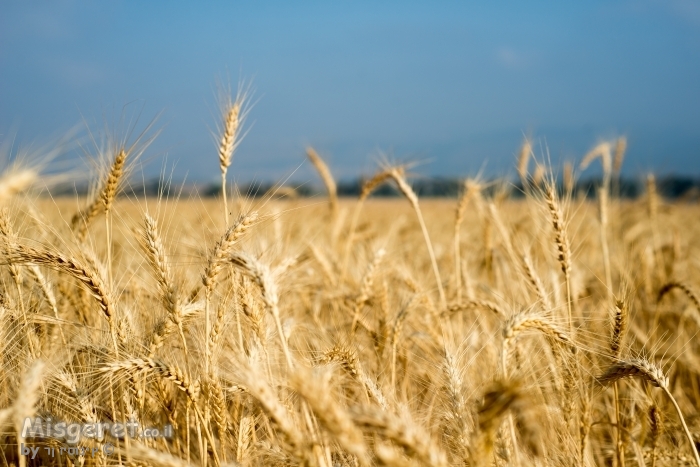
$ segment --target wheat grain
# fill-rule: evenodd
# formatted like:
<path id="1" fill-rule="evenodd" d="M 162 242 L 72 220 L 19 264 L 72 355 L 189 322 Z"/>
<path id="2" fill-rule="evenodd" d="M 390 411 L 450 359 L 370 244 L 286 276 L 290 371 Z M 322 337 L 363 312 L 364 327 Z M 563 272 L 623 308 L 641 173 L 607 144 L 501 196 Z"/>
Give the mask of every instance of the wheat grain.
<path id="1" fill-rule="evenodd" d="M 628 327 L 628 315 L 629 313 L 628 308 L 625 302 L 621 300 L 616 300 L 615 305 L 615 311 L 613 323 L 613 329 L 610 346 L 611 350 L 612 359 L 619 359 L 622 350 L 622 346 L 626 331 Z"/>

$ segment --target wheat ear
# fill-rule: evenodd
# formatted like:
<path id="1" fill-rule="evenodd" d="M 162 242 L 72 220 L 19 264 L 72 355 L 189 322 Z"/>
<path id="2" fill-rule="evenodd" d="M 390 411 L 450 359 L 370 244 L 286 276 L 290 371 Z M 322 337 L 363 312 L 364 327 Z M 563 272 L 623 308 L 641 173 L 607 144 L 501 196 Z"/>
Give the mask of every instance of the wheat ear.
<path id="1" fill-rule="evenodd" d="M 647 360 L 643 359 L 631 359 L 623 360 L 621 359 L 612 365 L 605 374 L 597 378 L 601 384 L 605 384 L 625 378 L 633 377 L 640 378 L 650 383 L 654 386 L 663 388 L 668 386 L 668 379 L 660 368 Z"/>
<path id="2" fill-rule="evenodd" d="M 307 156 L 320 175 L 328 193 L 329 199 L 329 206 L 332 218 L 336 217 L 338 209 L 337 185 L 327 165 L 324 161 L 313 148 L 309 147 L 306 150 Z"/>
<path id="3" fill-rule="evenodd" d="M 210 252 L 206 268 L 202 277 L 202 284 L 208 294 L 212 291 L 216 283 L 216 279 L 222 268 L 227 256 L 231 253 L 233 248 L 242 238 L 255 222 L 258 218 L 258 213 L 254 211 L 248 214 L 240 216 L 236 222 L 229 227 Z M 194 299 L 200 289 L 195 289 L 190 298 Z"/>
<path id="4" fill-rule="evenodd" d="M 660 290 L 657 297 L 657 303 L 661 301 L 665 295 L 675 288 L 679 289 L 686 295 L 698 312 L 700 312 L 700 300 L 698 297 L 688 285 L 682 282 L 678 281 L 671 281 L 664 285 Z"/>
<path id="5" fill-rule="evenodd" d="M 150 358 L 143 358 L 138 357 L 113 363 L 107 365 L 101 369 L 102 372 L 115 374 L 118 373 L 132 374 L 135 372 L 150 372 L 162 378 L 170 380 L 176 387 L 185 393 L 192 402 L 197 402 L 199 397 L 200 389 L 200 385 L 198 381 L 191 381 L 188 377 L 179 367 L 170 365 Z"/>
<path id="6" fill-rule="evenodd" d="M 175 284 L 172 272 L 167 260 L 165 249 L 159 234 L 156 221 L 147 213 L 144 216 L 144 231 L 141 239 L 141 243 L 149 263 L 156 277 L 156 281 L 158 285 L 163 303 L 171 320 L 177 327 L 182 341 L 186 357 L 188 354 L 187 344 L 183 327 L 183 316 L 182 305 L 177 286 Z"/>
<path id="7" fill-rule="evenodd" d="M 324 378 L 320 378 L 306 371 L 297 371 L 292 377 L 292 386 L 305 400 L 321 422 L 345 450 L 356 457 L 361 465 L 369 465 L 368 455 L 362 432 L 356 427 L 347 411 L 341 407 L 334 399 L 331 392 L 325 383 Z"/>
<path id="8" fill-rule="evenodd" d="M 166 319 L 156 324 L 153 330 L 148 352 L 147 355 L 149 358 L 153 358 L 157 350 L 163 346 L 167 337 L 178 328 L 170 315 Z M 187 304 L 180 307 L 180 315 L 183 323 L 187 319 L 204 310 L 204 304 L 200 301 Z"/>
<path id="9" fill-rule="evenodd" d="M 296 456 L 303 458 L 309 455 L 304 448 L 307 444 L 297 426 L 296 426 L 287 409 L 280 401 L 268 382 L 253 367 L 246 367 L 242 374 L 243 380 L 249 393 L 256 399 L 267 416 L 279 429 L 280 433 L 293 449 Z"/>
<path id="10" fill-rule="evenodd" d="M 529 285 L 536 293 L 537 297 L 548 312 L 552 309 L 551 301 L 546 293 L 544 286 L 540 278 L 537 274 L 531 258 L 529 254 L 525 253 L 521 254 L 523 269 Z"/>
<path id="11" fill-rule="evenodd" d="M 0 202 L 3 202 L 24 191 L 31 187 L 38 178 L 38 174 L 36 171 L 29 169 L 17 169 L 5 171 L 0 178 Z"/>
<path id="12" fill-rule="evenodd" d="M 615 305 L 615 312 L 613 322 L 613 329 L 610 347 L 613 360 L 619 360 L 622 349 L 623 342 L 629 322 L 629 311 L 626 302 L 622 300 L 616 300 Z"/>
<path id="13" fill-rule="evenodd" d="M 572 303 L 571 276 L 571 254 L 569 241 L 566 226 L 559 203 L 554 183 L 547 183 L 545 189 L 545 199 L 550 215 L 551 221 L 555 235 L 555 241 L 558 252 L 558 260 L 565 279 L 567 292 L 567 307 L 569 327 L 569 332 L 573 332 Z"/>
<path id="14" fill-rule="evenodd" d="M 628 309 L 624 301 L 617 300 L 615 304 L 615 312 L 610 346 L 612 358 L 617 361 L 620 357 L 623 342 L 628 325 Z M 616 450 L 619 464 L 624 466 L 625 456 L 623 445 L 622 431 L 618 425 L 621 419 L 619 397 L 619 386 L 617 381 L 613 381 L 613 395 L 615 407 L 614 435 L 616 439 Z"/>
<path id="15" fill-rule="evenodd" d="M 222 184 L 222 193 L 224 205 L 224 219 L 227 224 L 228 222 L 227 186 L 226 179 L 228 168 L 231 164 L 234 150 L 237 144 L 236 140 L 238 135 L 240 125 L 241 107 L 242 102 L 240 98 L 234 102 L 228 104 L 224 112 L 223 129 L 219 144 L 219 148 L 218 152 Z"/>
<path id="16" fill-rule="evenodd" d="M 656 405 L 652 405 L 649 410 L 649 416 L 651 424 L 651 436 L 652 454 L 651 452 L 652 460 L 651 465 L 654 467 L 656 466 L 657 451 L 660 438 L 663 432 L 663 420 L 660 411 Z"/>
<path id="17" fill-rule="evenodd" d="M 141 243 L 149 263 L 155 275 L 164 305 L 174 323 L 178 325 L 182 322 L 182 316 L 180 308 L 180 301 L 177 288 L 174 282 L 173 275 L 167 260 L 164 246 L 159 234 L 156 221 L 148 214 L 144 214 L 144 228 Z"/>
<path id="18" fill-rule="evenodd" d="M 627 138 L 623 136 L 618 138 L 615 145 L 613 160 L 613 164 L 612 169 L 614 174 L 619 175 L 623 162 L 625 154 L 627 147 Z"/>
<path id="19" fill-rule="evenodd" d="M 386 398 L 377 385 L 366 373 L 362 367 L 355 352 L 343 346 L 336 345 L 324 354 L 323 361 L 327 363 L 334 362 L 339 362 L 344 370 L 352 377 L 362 384 L 368 396 L 376 402 L 384 410 L 388 410 L 388 404 Z"/>
<path id="20" fill-rule="evenodd" d="M 574 191 L 575 185 L 574 187 L 575 182 L 574 177 L 573 166 L 571 162 L 567 161 L 564 165 L 563 170 L 563 183 L 564 189 L 567 194 L 572 195 Z"/>
<path id="21" fill-rule="evenodd" d="M 109 290 L 106 285 L 106 281 L 99 272 L 99 268 L 90 267 L 76 259 L 57 253 L 52 252 L 46 249 L 38 249 L 24 245 L 18 244 L 9 256 L 14 261 L 18 263 L 29 263 L 48 267 L 65 273 L 73 277 L 83 284 L 91 293 L 96 300 L 105 317 L 112 327 L 115 319 L 114 314 L 114 307 L 111 300 Z"/>
<path id="22" fill-rule="evenodd" d="M 658 228 L 659 222 L 658 218 L 659 206 L 659 198 L 657 190 L 656 180 L 654 174 L 648 174 L 646 184 L 647 192 L 647 206 L 653 242 L 653 252 L 656 256 L 661 246 L 661 242 Z"/>
<path id="23" fill-rule="evenodd" d="M 493 449 L 494 439 L 494 435 L 501 423 L 503 418 L 511 409 L 522 401 L 519 385 L 512 381 L 495 381 L 482 396 L 482 401 L 478 409 L 477 416 L 479 431 L 479 441 L 474 447 L 483 452 L 474 451 L 473 455 L 485 455 L 489 457 Z M 511 434 L 514 445 L 516 441 L 513 424 L 511 422 Z"/>
<path id="24" fill-rule="evenodd" d="M 55 295 L 52 287 L 49 281 L 45 277 L 38 266 L 34 265 L 30 265 L 28 269 L 30 273 L 34 278 L 42 292 L 43 296 L 53 313 L 54 317 L 58 323 L 59 317 L 59 313 Z M 63 327 L 59 324 L 57 324 L 64 346 L 67 342 L 64 334 Z"/>
<path id="25" fill-rule="evenodd" d="M 71 228 L 76 233 L 76 237 L 80 240 L 84 240 L 87 234 L 88 228 L 94 218 L 95 218 L 104 210 L 104 204 L 101 202 L 99 197 L 95 197 L 88 206 L 76 213 L 71 220 Z"/>
<path id="26" fill-rule="evenodd" d="M 532 155 L 532 143 L 529 138 L 525 138 L 521 147 L 518 158 L 518 163 L 517 168 L 520 179 L 524 189 L 527 194 L 529 189 L 528 176 L 528 166 L 530 159 Z"/>
<path id="27" fill-rule="evenodd" d="M 474 299 L 476 300 L 470 300 L 463 303 L 458 303 L 449 305 L 444 311 L 443 314 L 460 312 L 474 308 L 481 308 L 489 311 L 500 317 L 506 316 L 506 313 L 495 303 L 490 301 L 484 300 Z"/>
<path id="28" fill-rule="evenodd" d="M 35 359 L 36 355 L 33 337 L 29 323 L 23 297 L 22 288 L 22 280 L 20 268 L 11 257 L 12 253 L 17 247 L 17 237 L 13 229 L 9 209 L 5 207 L 0 212 L 0 235 L 4 244 L 5 253 L 8 259 L 8 265 L 9 271 L 15 285 L 21 313 L 24 324 L 30 355 Z"/>
<path id="29" fill-rule="evenodd" d="M 117 154 L 108 174 L 105 185 L 101 195 L 101 200 L 104 206 L 105 212 L 105 223 L 107 235 L 107 257 L 108 279 L 111 284 L 112 282 L 112 234 L 111 211 L 114 200 L 118 192 L 119 185 L 124 173 L 124 167 L 128 153 L 122 148 Z"/>
<path id="30" fill-rule="evenodd" d="M 604 185 L 607 186 L 612 170 L 612 157 L 611 153 L 612 149 L 610 142 L 602 142 L 596 146 L 584 156 L 580 165 L 581 170 L 585 170 L 595 159 L 600 158 L 603 167 L 604 177 Z"/>
<path id="31" fill-rule="evenodd" d="M 621 192 L 621 170 L 627 147 L 627 138 L 623 136 L 616 140 L 614 149 L 612 169 L 612 184 L 613 182 L 612 195 L 617 198 L 620 198 Z"/>
<path id="32" fill-rule="evenodd" d="M 259 287 L 261 291 L 263 300 L 268 310 L 272 316 L 277 327 L 278 334 L 287 363 L 291 370 L 294 366 L 292 357 L 289 350 L 287 340 L 282 326 L 278 303 L 278 294 L 276 282 L 268 266 L 264 264 L 252 256 L 242 252 L 234 252 L 229 257 L 229 261 L 242 272 L 250 277 Z"/>
<path id="33" fill-rule="evenodd" d="M 415 457 L 425 464 L 438 467 L 447 465 L 445 453 L 434 443 L 429 433 L 424 432 L 418 424 L 404 421 L 392 414 L 367 407 L 352 407 L 351 412 L 354 423 L 358 426 L 377 433 L 399 445 L 409 455 Z"/>
<path id="34" fill-rule="evenodd" d="M 96 420 L 97 409 L 95 405 L 88 395 L 82 391 L 79 391 L 75 381 L 75 377 L 72 373 L 68 373 L 61 371 L 54 375 L 54 377 L 59 384 L 68 391 L 75 401 L 82 417 L 81 421 L 88 422 L 95 422 Z"/>
<path id="35" fill-rule="evenodd" d="M 544 165 L 538 163 L 535 167 L 535 170 L 532 176 L 532 187 L 541 187 L 542 182 L 545 178 L 546 173 L 546 169 Z"/>
<path id="36" fill-rule="evenodd" d="M 464 388 L 461 369 L 459 368 L 457 356 L 449 350 L 445 349 L 444 354 L 444 363 L 441 365 L 444 382 L 444 387 L 447 394 L 448 419 L 450 420 L 455 446 L 462 451 L 468 444 L 467 434 L 468 432 L 468 422 L 467 417 L 469 413 L 469 409 L 464 396 Z"/>
<path id="37" fill-rule="evenodd" d="M 375 253 L 373 261 L 368 266 L 362 281 L 360 293 L 355 301 L 352 326 L 351 327 L 351 333 L 354 334 L 359 320 L 362 309 L 365 304 L 370 298 L 376 273 L 386 252 L 382 247 Z"/>
<path id="38" fill-rule="evenodd" d="M 355 208 L 353 214 L 348 232 L 348 237 L 345 246 L 342 271 L 343 275 L 347 272 L 348 263 L 350 254 L 354 240 L 354 236 L 362 209 L 365 201 L 376 188 L 391 178 L 390 169 L 386 169 L 377 173 L 369 180 L 363 184 L 361 190 L 359 198 Z"/>
<path id="39" fill-rule="evenodd" d="M 85 237 L 92 220 L 98 216 L 101 212 L 111 210 L 114 199 L 118 192 L 119 184 L 124 173 L 126 160 L 128 153 L 123 149 L 118 151 L 107 175 L 103 180 L 98 191 L 87 206 L 77 212 L 71 219 L 71 227 L 76 233 L 77 238 L 82 241 Z"/>
<path id="40" fill-rule="evenodd" d="M 124 168 L 128 152 L 123 149 L 118 151 L 106 179 L 104 187 L 100 195 L 100 199 L 103 204 L 106 213 L 110 212 L 115 198 L 118 192 L 118 188 L 124 172 Z"/>
<path id="41" fill-rule="evenodd" d="M 598 189 L 600 220 L 601 224 L 600 228 L 600 232 L 607 291 L 608 298 L 612 300 L 612 284 L 610 262 L 607 240 L 608 218 L 608 200 L 610 189 L 610 183 L 612 171 L 612 158 L 611 153 L 612 147 L 610 143 L 604 142 L 592 149 L 584 158 L 581 164 L 581 168 L 584 169 L 595 159 L 600 157 L 602 163 L 604 175 L 603 182 Z"/>
<path id="42" fill-rule="evenodd" d="M 245 215 L 240 215 L 236 222 L 230 226 L 216 244 L 209 256 L 208 262 L 202 278 L 202 284 L 205 289 L 205 330 L 206 334 L 205 349 L 206 358 L 205 365 L 208 375 L 209 371 L 208 365 L 211 358 L 210 337 L 211 332 L 210 315 L 210 295 L 216 283 L 215 281 L 217 276 L 221 270 L 226 256 L 231 252 L 233 248 L 258 218 L 258 212 L 254 211 Z M 191 295 L 191 299 L 195 298 L 199 289 L 195 289 Z"/>
<path id="43" fill-rule="evenodd" d="M 693 437 L 689 430 L 679 405 L 670 391 L 668 378 L 659 367 L 644 359 L 631 359 L 629 360 L 621 360 L 611 366 L 606 373 L 598 377 L 598 381 L 603 384 L 617 381 L 624 378 L 628 378 L 632 377 L 641 379 L 648 382 L 653 386 L 661 388 L 673 405 L 676 411 L 690 445 L 692 451 L 695 457 L 696 463 L 700 467 L 700 453 L 697 451 Z"/>
<path id="44" fill-rule="evenodd" d="M 507 377 L 507 360 L 512 344 L 520 333 L 530 330 L 536 330 L 547 336 L 553 341 L 573 348 L 573 343 L 568 335 L 553 324 L 542 317 L 535 315 L 530 315 L 521 313 L 510 319 L 505 325 L 502 332 L 503 336 L 502 365 L 502 369 L 505 377 Z"/>
<path id="45" fill-rule="evenodd" d="M 214 447 L 215 443 L 207 424 L 204 421 L 197 404 L 200 391 L 200 385 L 199 381 L 193 381 L 181 370 L 176 366 L 171 366 L 161 362 L 148 358 L 134 358 L 124 361 L 113 363 L 101 368 L 101 371 L 110 375 L 121 372 L 125 372 L 128 374 L 135 372 L 150 372 L 162 378 L 170 380 L 172 383 L 186 394 L 199 420 L 201 426 L 204 430 L 208 442 Z M 215 465 L 219 467 L 220 463 L 216 449 L 212 449 Z"/>

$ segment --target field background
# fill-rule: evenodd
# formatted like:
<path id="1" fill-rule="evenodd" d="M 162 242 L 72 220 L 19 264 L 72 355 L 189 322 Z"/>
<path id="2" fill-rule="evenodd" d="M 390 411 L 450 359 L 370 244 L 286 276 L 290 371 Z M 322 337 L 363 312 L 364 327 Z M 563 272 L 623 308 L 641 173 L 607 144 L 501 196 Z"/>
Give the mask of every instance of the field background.
<path id="1" fill-rule="evenodd" d="M 79 422 L 136 420 L 143 427 L 174 425 L 174 439 L 80 439 L 81 446 L 117 445 L 113 455 L 62 455 L 60 463 L 104 465 L 120 462 L 167 465 L 572 465 L 675 465 L 693 462 L 700 434 L 697 340 L 700 318 L 694 287 L 698 276 L 698 206 L 666 202 L 657 196 L 650 178 L 649 193 L 636 201 L 607 199 L 602 219 L 599 204 L 558 191 L 553 181 L 528 185 L 528 198 L 514 202 L 498 189 L 493 196 L 482 195 L 483 185 L 469 180 L 459 199 L 417 199 L 406 184 L 403 199 L 304 198 L 293 200 L 228 197 L 229 221 L 225 222 L 222 199 L 117 198 L 90 219 L 85 208 L 100 199 L 23 195 L 6 202 L 0 224 L 5 246 L 2 303 L 2 415 L 5 464 L 58 464 L 60 456 L 18 457 L 18 442 L 34 446 L 70 446 L 61 438 L 18 437 L 24 416 Z M 406 183 L 401 170 L 380 181 Z"/>

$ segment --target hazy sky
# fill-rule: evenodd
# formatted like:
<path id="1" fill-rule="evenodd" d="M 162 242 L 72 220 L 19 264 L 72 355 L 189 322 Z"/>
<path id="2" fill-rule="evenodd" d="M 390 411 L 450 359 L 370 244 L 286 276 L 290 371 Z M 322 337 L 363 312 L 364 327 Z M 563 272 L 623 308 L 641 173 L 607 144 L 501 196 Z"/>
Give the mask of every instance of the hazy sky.
<path id="1" fill-rule="evenodd" d="M 156 174 L 167 156 L 168 168 L 176 163 L 176 177 L 210 181 L 218 177 L 216 146 L 211 133 L 218 125 L 217 83 L 224 82 L 235 90 L 241 80 L 251 84 L 253 103 L 246 126 L 248 133 L 235 156 L 231 174 L 238 179 L 278 179 L 292 173 L 304 160 L 304 146 L 315 145 L 341 179 L 372 171 L 382 150 L 398 160 L 423 160 L 418 172 L 435 175 L 473 174 L 483 167 L 487 174 L 511 173 L 522 134 L 531 134 L 548 147 L 552 159 L 577 158 L 600 139 L 628 134 L 629 151 L 625 169 L 631 176 L 651 170 L 700 175 L 700 3 L 694 0 L 569 2 L 287 2 L 71 1 L 1 2 L 0 7 L 0 139 L 16 138 L 16 146 L 45 142 L 85 119 L 93 132 L 139 114 L 138 129 L 160 114 L 155 126 L 163 131 L 145 154 Z M 305 163 L 292 178 L 313 180 L 312 170 Z"/>

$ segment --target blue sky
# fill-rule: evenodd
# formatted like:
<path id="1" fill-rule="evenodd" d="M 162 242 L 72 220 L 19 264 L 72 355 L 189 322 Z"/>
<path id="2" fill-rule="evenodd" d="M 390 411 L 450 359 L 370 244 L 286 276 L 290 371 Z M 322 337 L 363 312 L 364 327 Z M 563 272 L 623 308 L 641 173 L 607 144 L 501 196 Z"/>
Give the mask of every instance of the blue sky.
<path id="1" fill-rule="evenodd" d="M 396 159 L 423 161 L 417 171 L 429 175 L 470 175 L 482 169 L 491 176 L 511 173 L 522 134 L 533 134 L 554 160 L 579 158 L 600 139 L 627 134 L 630 147 L 624 170 L 632 176 L 647 172 L 700 174 L 700 2 L 691 0 L 569 2 L 232 2 L 124 1 L 102 2 L 69 1 L 3 2 L 0 18 L 0 138 L 15 138 L 18 146 L 43 142 L 85 120 L 95 132 L 125 116 L 139 115 L 138 128 L 160 114 L 155 126 L 163 131 L 146 153 L 147 175 L 175 165 L 175 177 L 206 181 L 218 179 L 216 148 L 211 133 L 218 123 L 217 83 L 230 83 L 234 90 L 242 79 L 251 84 L 253 103 L 246 126 L 248 133 L 235 156 L 231 174 L 237 179 L 277 180 L 292 173 L 304 160 L 304 147 L 311 143 L 325 156 L 340 179 L 372 171 L 382 150 Z M 292 175 L 295 180 L 313 180 L 312 169 L 305 163 Z"/>

